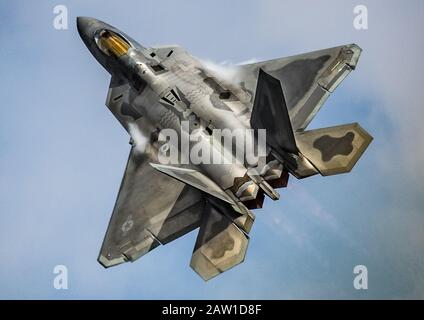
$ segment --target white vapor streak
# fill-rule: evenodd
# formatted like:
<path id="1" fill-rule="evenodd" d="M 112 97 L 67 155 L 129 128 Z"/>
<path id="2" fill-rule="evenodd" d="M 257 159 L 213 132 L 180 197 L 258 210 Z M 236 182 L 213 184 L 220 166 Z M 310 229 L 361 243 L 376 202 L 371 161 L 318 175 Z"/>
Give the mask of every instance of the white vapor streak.
<path id="1" fill-rule="evenodd" d="M 128 127 L 131 138 L 132 138 L 134 147 L 136 151 L 140 153 L 144 152 L 147 146 L 148 141 L 148 137 L 146 137 L 137 125 L 133 123 L 129 123 Z"/>
<path id="2" fill-rule="evenodd" d="M 236 84 L 240 82 L 240 78 L 238 72 L 238 65 L 240 64 L 236 64 L 226 61 L 224 61 L 220 63 L 218 63 L 208 60 L 200 59 L 202 60 L 200 60 L 204 67 L 213 75 L 217 76 L 225 81 L 229 82 L 230 83 Z"/>

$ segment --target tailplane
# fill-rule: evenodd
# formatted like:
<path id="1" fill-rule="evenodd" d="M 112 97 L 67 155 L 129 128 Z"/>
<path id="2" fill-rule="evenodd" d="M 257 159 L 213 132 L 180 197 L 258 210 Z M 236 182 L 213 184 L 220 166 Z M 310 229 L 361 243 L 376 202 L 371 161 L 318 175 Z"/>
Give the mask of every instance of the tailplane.
<path id="1" fill-rule="evenodd" d="M 358 123 L 353 123 L 333 127 L 323 128 L 301 132 L 296 134 L 296 142 L 301 154 L 308 159 L 317 170 L 324 176 L 350 172 L 353 167 L 359 159 L 373 139 Z"/>

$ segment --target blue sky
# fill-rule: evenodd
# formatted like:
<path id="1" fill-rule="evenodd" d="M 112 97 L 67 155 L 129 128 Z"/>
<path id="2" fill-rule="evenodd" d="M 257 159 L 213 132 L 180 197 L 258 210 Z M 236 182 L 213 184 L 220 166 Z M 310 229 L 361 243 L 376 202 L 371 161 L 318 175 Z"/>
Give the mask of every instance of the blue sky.
<path id="1" fill-rule="evenodd" d="M 424 151 L 422 126 L 424 93 L 422 87 L 424 40 L 420 33 L 424 28 L 424 3 L 420 1 L 313 1 L 183 1 L 117 1 L 105 3 L 98 1 L 11 1 L 0 3 L 1 75 L 0 148 L 0 298 L 47 299 L 101 298 L 136 299 L 198 299 L 389 298 L 424 298 L 424 200 L 422 196 Z M 375 140 L 350 174 L 323 178 L 318 176 L 301 181 L 291 178 L 288 189 L 282 190 L 280 202 L 265 201 L 264 209 L 254 212 L 257 216 L 245 262 L 205 284 L 188 266 L 196 236 L 193 232 L 165 246 L 156 249 L 136 262 L 105 270 L 96 260 L 115 200 L 129 151 L 128 136 L 104 105 L 110 77 L 90 54 L 80 39 L 75 24 L 76 16 L 91 16 L 114 25 L 145 45 L 176 44 L 184 46 L 195 56 L 213 61 L 235 63 L 252 59 L 265 60 L 355 42 L 364 49 L 358 68 L 338 88 L 311 124 L 311 128 L 357 121 L 373 135 Z M 369 10 L 369 30 L 359 32 L 352 27 L 353 9 L 356 4 L 366 4 Z M 65 3 L 69 12 L 69 30 L 60 31 L 53 29 L 53 7 Z M 67 265 L 69 272 L 69 290 L 53 289 L 53 267 L 59 264 Z M 353 287 L 353 267 L 359 264 L 367 265 L 369 275 L 368 290 L 357 291 Z"/>

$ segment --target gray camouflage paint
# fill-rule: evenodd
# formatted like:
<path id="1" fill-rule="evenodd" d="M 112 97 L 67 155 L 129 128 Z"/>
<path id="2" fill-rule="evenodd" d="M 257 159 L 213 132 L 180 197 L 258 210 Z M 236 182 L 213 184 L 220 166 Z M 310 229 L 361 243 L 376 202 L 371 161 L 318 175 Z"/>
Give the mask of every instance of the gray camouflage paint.
<path id="1" fill-rule="evenodd" d="M 348 132 L 340 137 L 332 137 L 329 135 L 324 135 L 316 139 L 313 143 L 313 147 L 321 152 L 322 161 L 327 162 L 337 155 L 345 156 L 350 155 L 354 147 L 352 143 L 354 139 L 355 135 L 353 132 Z"/>
<path id="2" fill-rule="evenodd" d="M 182 48 L 177 46 L 146 48 L 114 27 L 95 19 L 79 17 L 77 21 L 78 30 L 85 44 L 96 59 L 112 76 L 106 102 L 107 106 L 130 135 L 132 147 L 117 199 L 98 259 L 103 266 L 108 267 L 127 261 L 133 261 L 160 245 L 165 244 L 196 228 L 200 228 L 190 265 L 205 281 L 243 262 L 248 244 L 248 235 L 256 218 L 249 209 L 261 207 L 265 193 L 274 200 L 280 198 L 274 188 L 287 186 L 288 172 L 300 179 L 318 173 L 325 175 L 349 171 L 373 139 L 357 124 L 308 131 L 304 130 L 332 91 L 357 64 L 361 49 L 355 45 L 337 47 L 290 57 L 240 66 L 238 70 L 239 83 L 232 83 L 209 70 Z M 162 145 L 157 139 L 160 129 L 175 129 L 180 139 L 201 127 L 202 143 L 210 144 L 208 129 L 249 129 L 258 78 L 259 68 L 280 81 L 299 153 L 291 154 L 277 153 L 268 146 L 268 157 L 256 166 L 245 163 L 235 164 L 236 149 L 229 150 L 232 158 L 231 165 L 192 164 L 166 167 L 158 165 L 158 154 Z M 102 30 L 109 30 L 129 44 L 129 50 L 121 56 L 108 55 L 95 42 Z M 180 129 L 182 120 L 190 121 L 188 132 Z M 256 140 L 249 141 L 256 145 Z"/>

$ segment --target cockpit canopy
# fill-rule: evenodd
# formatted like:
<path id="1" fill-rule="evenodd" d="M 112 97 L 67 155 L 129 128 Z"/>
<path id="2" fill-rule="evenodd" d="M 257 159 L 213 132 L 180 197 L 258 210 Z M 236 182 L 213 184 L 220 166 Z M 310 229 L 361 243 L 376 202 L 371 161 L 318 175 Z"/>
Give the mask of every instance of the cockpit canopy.
<path id="1" fill-rule="evenodd" d="M 126 54 L 127 54 L 128 50 L 132 47 L 128 41 L 118 34 L 110 30 L 104 29 L 99 32 L 95 37 L 96 44 L 103 52 L 109 56 L 114 56 L 118 58 Z"/>

